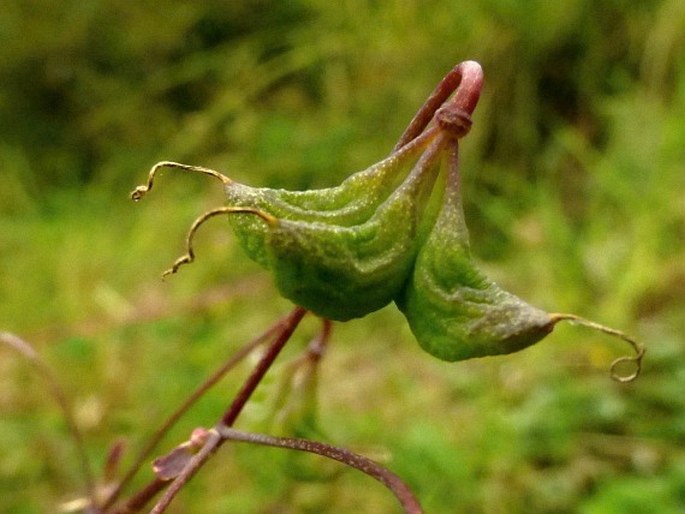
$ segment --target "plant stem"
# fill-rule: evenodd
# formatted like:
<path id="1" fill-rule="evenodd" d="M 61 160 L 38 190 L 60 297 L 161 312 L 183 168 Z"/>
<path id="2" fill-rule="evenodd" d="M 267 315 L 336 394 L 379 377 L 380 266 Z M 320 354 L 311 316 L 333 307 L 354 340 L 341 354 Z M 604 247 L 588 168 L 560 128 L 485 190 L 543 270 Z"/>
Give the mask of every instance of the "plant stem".
<path id="1" fill-rule="evenodd" d="M 287 315 L 275 323 L 264 332 L 242 347 L 227 360 L 203 383 L 195 390 L 173 414 L 166 420 L 138 454 L 131 466 L 101 507 L 104 511 L 111 506 L 118 498 L 124 488 L 129 483 L 158 444 L 169 431 L 188 410 L 212 387 L 228 372 L 248 355 L 258 346 L 263 343 L 285 327 L 290 320 L 291 315 Z"/>
<path id="2" fill-rule="evenodd" d="M 289 316 L 288 323 L 284 328 L 275 341 L 267 350 L 236 396 L 231 405 L 222 418 L 222 423 L 227 426 L 232 426 L 256 388 L 278 355 L 292 335 L 292 334 L 307 311 L 303 308 L 298 306 Z"/>
<path id="3" fill-rule="evenodd" d="M 423 511 L 418 501 L 409 488 L 399 477 L 386 468 L 371 459 L 355 453 L 347 449 L 333 446 L 322 442 L 296 438 L 282 437 L 276 437 L 268 435 L 242 432 L 229 427 L 219 425 L 216 429 L 224 440 L 251 443 L 312 453 L 332 459 L 359 470 L 384 484 L 387 488 L 391 490 L 402 506 L 406 514 L 421 514 Z"/>
<path id="4" fill-rule="evenodd" d="M 439 83 L 426 101 L 420 108 L 398 141 L 393 150 L 396 151 L 417 137 L 431 121 L 436 112 L 446 101 L 453 92 L 455 97 L 446 105 L 450 110 L 457 110 L 468 116 L 472 114 L 478 101 L 483 84 L 483 72 L 481 66 L 476 61 L 464 61 L 453 68 Z"/>
<path id="5" fill-rule="evenodd" d="M 190 460 L 181 473 L 170 484 L 162 497 L 150 512 L 150 514 L 160 514 L 164 512 L 181 489 L 195 474 L 209 457 L 213 453 L 217 450 L 223 441 L 216 430 L 209 430 L 208 437 L 204 445 L 196 455 Z M 165 481 L 165 485 L 170 483 Z"/>
<path id="6" fill-rule="evenodd" d="M 255 368 L 247 379 L 222 418 L 218 426 L 231 426 L 236 420 L 254 391 L 281 351 L 292 335 L 307 311 L 303 308 L 298 306 L 290 313 L 274 341 L 267 349 Z M 150 513 L 159 514 L 165 511 L 168 506 L 181 489 L 196 473 L 213 452 L 214 453 L 224 441 L 215 430 L 210 430 L 208 439 L 201 449 L 189 462 L 182 471 L 173 481 Z"/>

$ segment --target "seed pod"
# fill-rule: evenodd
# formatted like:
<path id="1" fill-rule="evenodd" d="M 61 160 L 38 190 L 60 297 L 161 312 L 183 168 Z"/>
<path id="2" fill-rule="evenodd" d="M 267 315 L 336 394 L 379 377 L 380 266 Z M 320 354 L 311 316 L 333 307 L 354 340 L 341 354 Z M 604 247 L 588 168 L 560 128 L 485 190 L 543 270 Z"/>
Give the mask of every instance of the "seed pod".
<path id="1" fill-rule="evenodd" d="M 529 304 L 492 282 L 476 268 L 471 258 L 468 237 L 461 200 L 458 164 L 458 144 L 456 140 L 446 150 L 447 175 L 442 208 L 426 241 L 419 250 L 411 278 L 395 303 L 405 315 L 412 331 L 422 348 L 439 359 L 453 361 L 492 355 L 512 353 L 534 344 L 550 333 L 558 321 L 569 320 L 621 338 L 633 346 L 637 356 L 617 359 L 612 365 L 612 377 L 620 381 L 630 381 L 638 376 L 644 348 L 621 332 L 569 314 L 549 314 Z M 620 376 L 614 372 L 617 365 L 625 361 L 635 362 L 636 372 L 628 376 Z"/>
<path id="2" fill-rule="evenodd" d="M 417 233 L 420 217 L 428 201 L 436 177 L 441 152 L 447 140 L 440 127 L 432 127 L 385 160 L 350 177 L 338 187 L 300 192 L 251 187 L 239 184 L 212 170 L 166 162 L 153 167 L 146 186 L 139 186 L 132 195 L 137 201 L 151 189 L 156 172 L 164 166 L 205 173 L 220 179 L 224 183 L 230 206 L 212 210 L 200 217 L 192 226 L 187 239 L 187 253 L 175 262 L 169 273 L 175 273 L 181 265 L 194 261 L 192 239 L 199 226 L 212 216 L 230 213 L 234 230 L 249 256 L 272 271 L 277 287 L 283 296 L 323 317 L 335 320 L 344 320 L 365 315 L 390 303 L 398 293 L 411 270 L 417 249 Z M 400 176 L 408 169 L 412 169 L 403 181 Z"/>
<path id="3" fill-rule="evenodd" d="M 482 70 L 477 62 L 467 61 L 456 66 L 445 76 L 405 130 L 390 157 L 378 164 L 349 178 L 339 186 L 321 190 L 297 192 L 251 187 L 239 184 L 213 170 L 170 162 L 159 163 L 150 172 L 147 184 L 137 188 L 132 194 L 133 200 L 139 200 L 151 189 L 155 175 L 164 166 L 208 174 L 223 181 L 228 205 L 205 213 L 192 224 L 187 240 L 187 253 L 176 261 L 168 273 L 175 273 L 181 265 L 194 261 L 192 239 L 199 226 L 214 215 L 228 214 L 237 237 L 250 257 L 272 271 L 281 294 L 302 306 L 330 319 L 343 320 L 362 316 L 386 305 L 397 295 L 411 270 L 418 246 L 420 220 L 429 200 L 442 150 L 449 139 L 448 134 L 465 133 L 470 126 L 470 115 L 478 100 L 482 83 Z M 444 123 L 434 122 L 435 111 L 444 111 Z M 412 170 L 406 179 L 402 178 L 408 169 Z"/>
<path id="4" fill-rule="evenodd" d="M 439 131 L 433 127 L 385 159 L 366 169 L 353 174 L 338 186 L 322 189 L 299 191 L 252 187 L 227 179 L 224 189 L 228 205 L 259 210 L 278 219 L 304 223 L 321 223 L 344 227 L 353 227 L 369 221 L 379 207 L 399 185 L 422 153 L 433 140 Z M 248 256 L 265 267 L 270 267 L 270 261 L 266 255 L 268 227 L 257 216 L 237 215 L 229 218 L 233 230 Z"/>
<path id="5" fill-rule="evenodd" d="M 546 335 L 552 329 L 548 314 L 529 305 L 487 279 L 473 264 L 468 243 L 468 231 L 464 219 L 459 188 L 459 178 L 457 166 L 457 142 L 447 151 L 448 171 L 442 209 L 425 243 L 419 251 L 412 277 L 397 303 L 408 319 L 411 328 L 424 350 L 441 359 L 451 361 L 486 355 L 509 353 L 534 343 Z"/>
<path id="6" fill-rule="evenodd" d="M 381 204 L 368 221 L 358 225 L 346 226 L 317 222 L 307 222 L 282 219 L 267 224 L 266 257 L 278 288 L 282 295 L 324 317 L 336 320 L 345 320 L 363 316 L 388 304 L 399 292 L 412 268 L 417 250 L 417 234 L 420 216 L 424 209 L 437 174 L 437 163 L 446 138 L 439 136 L 421 157 L 406 180 L 386 201 Z"/>

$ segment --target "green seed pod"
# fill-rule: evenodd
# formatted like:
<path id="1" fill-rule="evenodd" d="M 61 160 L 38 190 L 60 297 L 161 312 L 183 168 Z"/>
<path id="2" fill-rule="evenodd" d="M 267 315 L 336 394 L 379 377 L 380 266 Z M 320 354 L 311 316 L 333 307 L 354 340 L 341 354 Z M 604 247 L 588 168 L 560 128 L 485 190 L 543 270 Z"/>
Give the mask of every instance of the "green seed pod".
<path id="1" fill-rule="evenodd" d="M 421 214 L 424 209 L 437 174 L 437 164 L 446 138 L 439 136 L 421 157 L 404 183 L 381 204 L 368 221 L 358 225 L 344 226 L 318 222 L 282 219 L 267 223 L 266 256 L 277 286 L 282 295 L 324 317 L 336 320 L 345 320 L 363 316 L 388 304 L 399 292 L 412 269 L 417 249 L 417 233 Z"/>
<path id="2" fill-rule="evenodd" d="M 464 219 L 459 188 L 459 178 L 457 164 L 457 142 L 448 150 L 447 161 L 448 173 L 442 209 L 425 243 L 419 251 L 412 277 L 397 303 L 407 318 L 413 332 L 423 349 L 442 360 L 453 361 L 488 355 L 510 353 L 537 342 L 550 332 L 553 326 L 548 314 L 530 305 L 491 282 L 474 266 L 470 254 L 467 229 Z"/>
<path id="3" fill-rule="evenodd" d="M 407 174 L 417 159 L 435 137 L 437 130 L 432 128 L 378 163 L 349 177 L 338 186 L 322 189 L 299 191 L 252 187 L 227 179 L 224 188 L 228 205 L 258 210 L 281 220 L 306 223 L 321 223 L 344 227 L 358 226 L 368 221 Z M 233 230 L 248 256 L 265 267 L 270 267 L 270 260 L 267 256 L 267 245 L 265 240 L 269 229 L 258 217 L 241 214 L 228 218 Z"/>
<path id="4" fill-rule="evenodd" d="M 624 339 L 634 347 L 637 356 L 615 360 L 611 372 L 619 362 L 632 361 L 638 365 L 635 373 L 627 377 L 612 376 L 621 381 L 630 381 L 638 375 L 644 348 L 624 334 L 570 314 L 548 314 L 500 288 L 477 270 L 471 259 L 460 195 L 458 164 L 458 141 L 470 130 L 472 114 L 479 97 L 483 79 L 481 67 L 471 60 L 454 67 L 441 81 L 404 132 L 390 157 L 366 170 L 354 174 L 337 187 L 306 191 L 291 191 L 249 187 L 236 182 L 211 169 L 168 162 L 159 163 L 151 169 L 146 186 L 139 186 L 131 195 L 137 201 L 151 188 L 156 171 L 167 166 L 210 175 L 223 182 L 228 205 L 206 213 L 192 224 L 187 240 L 187 251 L 167 273 L 175 273 L 181 265 L 194 261 L 192 239 L 199 226 L 211 217 L 227 213 L 235 233 L 249 257 L 270 270 L 283 297 L 325 318 L 343 321 L 371 313 L 395 299 L 422 347 L 438 358 L 450 361 L 513 352 L 531 345 L 545 337 L 560 320 L 569 320 Z M 431 195 L 441 161 L 446 169 L 444 195 Z"/>
<path id="5" fill-rule="evenodd" d="M 516 352 L 536 343 L 545 337 L 559 321 L 568 320 L 621 338 L 633 346 L 637 356 L 617 359 L 612 365 L 612 378 L 625 382 L 637 378 L 644 348 L 621 332 L 569 314 L 550 314 L 530 305 L 488 279 L 476 268 L 471 258 L 468 237 L 461 200 L 458 164 L 458 145 L 456 141 L 446 149 L 447 174 L 442 208 L 426 241 L 418 252 L 412 276 L 396 302 L 406 317 L 413 333 L 424 350 L 442 360 L 455 361 L 478 357 Z M 620 376 L 614 373 L 615 366 L 624 361 L 634 362 L 638 367 L 632 375 Z"/>
<path id="6" fill-rule="evenodd" d="M 139 200 L 151 189 L 156 172 L 163 167 L 172 167 L 211 175 L 223 181 L 228 205 L 204 214 L 192 226 L 187 239 L 187 254 L 176 261 L 168 273 L 175 273 L 182 264 L 193 262 L 192 237 L 202 223 L 214 215 L 229 214 L 236 235 L 250 257 L 272 271 L 281 294 L 302 306 L 328 318 L 342 320 L 361 316 L 387 305 L 399 292 L 411 271 L 418 247 L 421 221 L 437 174 L 435 169 L 443 148 L 451 136 L 465 133 L 470 125 L 470 115 L 477 102 L 482 82 L 482 70 L 476 62 L 467 61 L 457 66 L 445 76 L 406 129 L 389 158 L 351 177 L 337 187 L 314 191 L 294 192 L 244 186 L 213 170 L 170 162 L 159 163 L 150 172 L 147 184 L 137 188 L 132 194 L 133 200 Z M 436 110 L 444 111 L 444 123 L 434 121 Z M 411 168 L 409 176 L 403 180 L 406 171 Z M 436 211 L 429 209 L 429 218 Z"/>
<path id="7" fill-rule="evenodd" d="M 276 285 L 283 296 L 323 317 L 335 320 L 345 320 L 366 315 L 390 303 L 399 292 L 411 270 L 417 251 L 417 233 L 421 216 L 430 197 L 442 151 L 449 138 L 436 126 L 430 128 L 382 162 L 354 175 L 335 188 L 297 192 L 251 187 L 239 184 L 213 170 L 167 162 L 160 163 L 151 170 L 147 185 L 138 187 L 131 196 L 137 201 L 151 189 L 155 173 L 163 166 L 205 173 L 220 179 L 224 184 L 230 204 L 203 214 L 191 227 L 187 241 L 187 253 L 176 261 L 166 274 L 176 272 L 180 266 L 193 261 L 192 239 L 199 226 L 214 215 L 229 214 L 236 234 L 249 256 L 273 272 Z M 408 169 L 412 169 L 402 181 L 402 173 Z"/>

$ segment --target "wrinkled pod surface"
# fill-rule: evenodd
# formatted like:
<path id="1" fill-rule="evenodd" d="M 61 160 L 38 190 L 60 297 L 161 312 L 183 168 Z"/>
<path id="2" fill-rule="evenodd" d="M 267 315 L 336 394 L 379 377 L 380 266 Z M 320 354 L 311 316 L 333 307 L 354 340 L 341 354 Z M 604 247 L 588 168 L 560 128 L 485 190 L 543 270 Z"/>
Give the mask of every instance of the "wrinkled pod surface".
<path id="1" fill-rule="evenodd" d="M 458 139 L 454 138 L 446 147 L 441 170 L 445 174 L 442 206 L 425 242 L 419 249 L 411 277 L 396 299 L 396 303 L 407 319 L 412 332 L 423 349 L 441 360 L 457 361 L 471 358 L 513 353 L 535 344 L 547 336 L 558 322 L 567 320 L 622 339 L 633 347 L 635 356 L 617 358 L 611 365 L 611 377 L 620 382 L 633 381 L 640 373 L 644 347 L 620 331 L 607 327 L 572 314 L 548 313 L 529 304 L 515 295 L 506 291 L 479 271 L 471 257 L 468 230 L 465 222 L 461 198 L 458 148 Z M 621 374 L 618 369 L 619 365 L 627 362 L 635 367 L 630 374 Z"/>

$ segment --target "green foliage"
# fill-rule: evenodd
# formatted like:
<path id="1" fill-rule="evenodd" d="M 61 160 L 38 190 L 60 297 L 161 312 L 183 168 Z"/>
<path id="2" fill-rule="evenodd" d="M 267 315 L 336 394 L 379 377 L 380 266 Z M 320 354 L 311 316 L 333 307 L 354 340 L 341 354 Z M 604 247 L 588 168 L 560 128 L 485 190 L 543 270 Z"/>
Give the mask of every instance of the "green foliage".
<path id="1" fill-rule="evenodd" d="M 648 345 L 645 374 L 630 387 L 611 383 L 604 373 L 614 354 L 605 338 L 578 343 L 587 333 L 559 327 L 555 340 L 510 357 L 445 365 L 417 350 L 402 317 L 392 307 L 337 328 L 320 376 L 320 427 L 327 439 L 377 457 L 410 482 L 429 512 L 679 512 L 685 508 L 685 406 L 681 389 L 685 375 L 685 244 L 685 125 L 685 10 L 680 0 L 524 2 L 489 0 L 471 3 L 394 1 L 202 2 L 28 1 L 4 3 L 0 24 L 0 329 L 17 332 L 37 343 L 70 391 L 94 461 L 100 464 L 114 438 L 125 435 L 136 448 L 151 431 L 150 420 L 165 413 L 219 361 L 289 308 L 223 229 L 207 229 L 197 242 L 204 263 L 163 283 L 157 277 L 177 252 L 189 219 L 222 200 L 221 193 L 190 177 L 167 182 L 160 201 L 131 205 L 126 195 L 153 161 L 169 159 L 211 166 L 242 182 L 294 189 L 330 186 L 387 155 L 404 126 L 439 78 L 457 62 L 471 57 L 484 65 L 486 84 L 471 133 L 461 148 L 464 207 L 470 223 L 473 253 L 499 283 L 547 309 L 576 311 L 639 335 Z M 301 465 L 321 470 L 319 484 L 306 473 L 287 475 L 288 458 L 274 450 L 242 446 L 217 457 L 179 498 L 176 512 L 265 511 L 271 505 L 291 504 L 293 512 L 396 512 L 392 499 L 367 477 L 312 459 Z M 21 362 L 0 349 L 0 512 L 45 512 L 80 489 L 76 462 L 62 422 L 38 381 Z M 166 443 L 182 440 L 194 426 L 214 420 L 240 381 L 239 371 L 199 404 Z M 264 423 L 269 384 L 242 420 L 246 426 Z M 295 355 L 305 342 L 296 340 L 286 357 Z"/>

